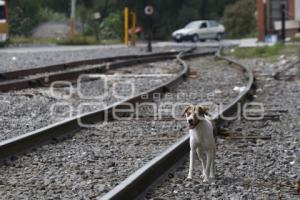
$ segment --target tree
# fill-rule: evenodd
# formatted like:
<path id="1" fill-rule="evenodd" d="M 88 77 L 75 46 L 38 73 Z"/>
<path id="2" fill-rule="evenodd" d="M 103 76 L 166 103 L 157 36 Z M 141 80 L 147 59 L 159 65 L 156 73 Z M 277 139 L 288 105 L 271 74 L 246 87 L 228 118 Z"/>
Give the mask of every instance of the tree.
<path id="1" fill-rule="evenodd" d="M 161 1 L 147 0 L 127 0 L 130 11 L 135 11 L 137 14 L 137 24 L 147 31 L 151 29 L 154 39 L 166 39 L 171 37 L 171 33 L 175 30 L 182 27 L 192 20 L 209 19 L 222 20 L 225 6 L 236 2 L 238 0 L 165 0 Z M 104 35 L 120 35 L 124 30 L 124 17 L 123 12 L 125 4 L 125 0 L 77 0 L 77 19 L 83 24 L 84 34 L 93 34 L 97 37 L 104 33 Z M 16 34 L 23 34 L 30 33 L 31 29 L 40 22 L 49 20 L 53 21 L 55 16 L 59 17 L 64 16 L 69 17 L 70 11 L 70 0 L 8 0 L 10 11 L 11 33 Z M 145 15 L 144 8 L 149 2 L 154 8 L 154 14 L 150 17 Z M 234 12 L 228 8 L 227 16 L 232 17 L 229 21 L 239 17 Z M 97 12 L 101 14 L 101 19 L 94 19 L 93 14 Z M 237 2 L 249 2 L 253 4 L 254 0 L 240 0 Z M 107 34 L 101 30 L 109 30 L 115 32 Z M 228 30 L 232 30 L 229 22 Z M 247 4 L 243 9 L 249 9 Z M 241 12 L 241 8 L 238 12 Z"/>
<path id="2" fill-rule="evenodd" d="M 185 25 L 192 20 L 209 19 L 222 20 L 224 10 L 225 6 L 236 1 L 237 0 L 184 0 L 186 1 L 178 0 L 171 0 L 155 1 L 151 0 L 151 4 L 154 8 L 154 13 L 152 17 L 153 25 L 153 35 L 155 39 L 165 39 L 170 38 L 172 32 L 177 29 Z M 128 0 L 129 8 L 137 12 L 138 22 L 140 26 L 144 27 L 144 29 L 148 29 L 148 18 L 144 13 L 144 9 L 148 1 L 145 0 L 139 1 Z M 123 9 L 125 4 L 120 1 L 120 8 Z"/>
<path id="3" fill-rule="evenodd" d="M 71 1 L 69 0 L 43 0 L 43 7 L 45 7 L 55 12 L 62 13 L 63 13 L 68 16 L 70 15 L 70 13 Z"/>
<path id="4" fill-rule="evenodd" d="M 226 7 L 224 15 L 224 24 L 226 28 L 227 32 L 227 36 L 231 38 L 237 38 L 246 37 L 256 32 L 256 20 L 255 16 L 256 6 L 256 1 L 250 0 L 240 0 L 235 3 Z"/>
<path id="5" fill-rule="evenodd" d="M 15 0 L 13 1 L 8 1 L 9 13 L 10 17 L 9 15 L 10 30 L 11 34 L 24 35 L 29 34 L 33 27 L 39 23 L 42 19 L 41 18 L 41 14 L 42 0 Z"/>
<path id="6" fill-rule="evenodd" d="M 108 15 L 109 3 L 111 2 L 108 0 L 103 1 L 105 2 L 99 1 L 95 6 L 95 8 L 94 12 L 99 12 L 101 16 L 99 19 L 93 19 L 91 20 L 95 36 L 97 41 L 101 40 L 100 39 L 99 36 L 100 30 L 100 26 L 102 22 Z"/>
<path id="7" fill-rule="evenodd" d="M 122 27 L 123 27 L 122 24 L 121 15 L 123 14 L 120 12 L 112 12 L 114 13 L 110 13 L 109 16 L 104 19 L 101 25 L 101 34 L 105 36 L 117 38 L 122 39 L 124 33 L 123 28 L 119 28 Z"/>

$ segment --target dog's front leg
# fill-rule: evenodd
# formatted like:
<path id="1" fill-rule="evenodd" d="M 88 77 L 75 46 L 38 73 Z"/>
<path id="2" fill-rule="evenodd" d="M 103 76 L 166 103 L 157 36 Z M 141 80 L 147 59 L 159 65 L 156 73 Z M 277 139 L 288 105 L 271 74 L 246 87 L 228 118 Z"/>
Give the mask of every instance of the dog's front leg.
<path id="1" fill-rule="evenodd" d="M 202 167 L 202 173 L 201 178 L 204 178 L 205 176 L 205 158 L 203 154 L 203 153 L 200 152 L 199 147 L 198 149 L 197 147 L 196 152 L 198 156 L 199 161 L 200 160 Z"/>
<path id="2" fill-rule="evenodd" d="M 211 152 L 207 152 L 206 155 L 207 159 L 206 160 L 205 173 L 204 178 L 204 182 L 209 182 L 209 178 L 211 167 L 212 161 L 212 157 Z"/>
<path id="3" fill-rule="evenodd" d="M 195 155 L 194 148 L 191 148 L 190 153 L 190 157 L 189 170 L 187 179 L 192 179 L 193 172 L 194 162 L 194 157 Z"/>
<path id="4" fill-rule="evenodd" d="M 215 178 L 215 173 L 216 169 L 215 164 L 215 158 L 216 154 L 215 150 L 212 150 L 212 158 L 211 165 L 210 174 L 210 178 Z"/>

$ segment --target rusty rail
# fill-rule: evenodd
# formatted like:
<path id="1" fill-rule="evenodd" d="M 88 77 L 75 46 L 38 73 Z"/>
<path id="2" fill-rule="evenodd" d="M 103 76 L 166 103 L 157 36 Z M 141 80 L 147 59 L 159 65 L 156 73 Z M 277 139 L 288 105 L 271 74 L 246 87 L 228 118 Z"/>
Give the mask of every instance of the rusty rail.
<path id="1" fill-rule="evenodd" d="M 175 167 L 178 163 L 182 161 L 184 157 L 189 151 L 189 135 L 186 135 L 158 156 L 139 169 L 110 191 L 102 197 L 99 197 L 100 200 L 110 200 L 129 199 L 133 199 L 142 198 L 148 189 L 160 180 L 165 177 L 167 173 Z M 219 113 L 212 117 L 218 126 L 225 121 L 221 118 L 221 114 L 226 115 L 231 115 L 235 113 L 237 109 L 238 103 L 242 103 L 246 100 L 249 93 L 254 84 L 254 77 L 252 71 L 248 68 L 242 65 L 231 59 L 221 56 L 221 47 L 216 54 L 216 58 L 224 59 L 240 68 L 244 72 L 246 77 L 248 78 L 248 82 L 245 90 L 230 104 L 226 107 Z M 178 58 L 182 64 L 186 66 L 186 64 L 180 59 L 179 55 Z"/>

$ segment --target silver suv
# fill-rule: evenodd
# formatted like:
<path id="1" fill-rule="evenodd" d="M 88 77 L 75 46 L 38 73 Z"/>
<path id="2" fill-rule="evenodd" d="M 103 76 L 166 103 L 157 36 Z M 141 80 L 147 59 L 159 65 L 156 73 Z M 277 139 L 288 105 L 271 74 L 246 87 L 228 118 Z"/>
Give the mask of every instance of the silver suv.
<path id="1" fill-rule="evenodd" d="M 225 30 L 224 26 L 212 20 L 201 20 L 197 21 L 193 21 L 188 24 L 183 28 L 175 31 L 172 34 L 173 39 L 177 42 L 180 42 L 184 40 L 190 40 L 194 42 L 199 41 L 197 40 L 204 41 L 207 39 L 212 39 L 221 40 L 225 31 Z"/>

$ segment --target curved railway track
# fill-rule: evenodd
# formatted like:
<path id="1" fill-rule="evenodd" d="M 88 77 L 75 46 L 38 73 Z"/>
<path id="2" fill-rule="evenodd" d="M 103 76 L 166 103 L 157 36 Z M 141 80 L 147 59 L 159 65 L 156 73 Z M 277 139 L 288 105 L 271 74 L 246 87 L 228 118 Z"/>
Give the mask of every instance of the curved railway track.
<path id="1" fill-rule="evenodd" d="M 54 138 L 59 138 L 73 133 L 81 129 L 78 120 L 85 123 L 90 124 L 101 122 L 106 118 L 113 121 L 112 113 L 114 109 L 127 109 L 127 103 L 133 104 L 148 101 L 154 101 L 155 95 L 164 93 L 170 91 L 170 89 L 187 77 L 189 70 L 188 66 L 181 58 L 194 57 L 204 55 L 209 55 L 213 52 L 205 53 L 196 53 L 182 52 L 176 56 L 182 67 L 182 71 L 174 78 L 166 83 L 160 85 L 120 103 L 115 104 L 110 106 L 105 109 L 99 110 L 66 120 L 24 135 L 4 141 L 0 143 L 0 159 L 2 160 L 11 156 L 28 150 L 34 147 L 50 141 Z M 184 136 L 180 141 L 174 144 L 168 149 L 131 175 L 116 187 L 100 198 L 103 199 L 132 199 L 143 196 L 150 187 L 162 178 L 173 168 L 179 163 L 189 150 L 188 144 L 189 136 Z M 239 68 L 243 73 L 247 79 L 247 84 L 245 89 L 229 104 L 220 112 L 214 115 L 214 119 L 219 126 L 224 122 L 220 117 L 221 114 L 228 116 L 235 112 L 239 103 L 245 101 L 254 83 L 254 78 L 252 72 L 246 67 L 227 58 L 221 56 L 219 51 L 216 56 L 221 59 L 225 59 L 230 63 Z M 174 54 L 170 55 L 166 55 L 162 56 L 156 55 L 154 57 L 148 56 L 145 58 L 137 58 L 132 60 L 118 61 L 116 65 L 112 64 L 109 66 L 115 66 L 115 68 L 135 63 L 141 63 L 169 58 L 174 58 Z M 91 70 L 86 72 L 100 72 Z M 80 73 L 86 73 L 84 71 L 80 71 Z M 62 76 L 61 78 L 66 78 L 66 76 Z M 148 98 L 144 98 L 145 94 Z M 81 63 L 76 66 L 82 65 Z M 54 72 L 55 76 L 57 72 Z M 19 75 L 14 77 L 19 77 Z M 28 86 L 33 86 L 29 84 Z"/>
<path id="2" fill-rule="evenodd" d="M 29 133 L 24 134 L 4 141 L 0 142 L 0 161 L 10 156 L 27 150 L 41 144 L 49 142 L 54 138 L 59 138 L 73 133 L 81 128 L 79 121 L 86 124 L 91 124 L 103 121 L 106 119 L 110 119 L 112 114 L 112 110 L 124 107 L 123 103 L 130 103 L 134 104 L 137 102 L 150 101 L 154 94 L 163 93 L 168 90 L 168 88 L 172 86 L 178 82 L 182 81 L 188 72 L 188 67 L 179 59 L 185 53 L 185 57 L 202 56 L 211 54 L 214 52 L 208 52 L 192 54 L 187 54 L 194 50 L 193 49 L 180 53 L 176 58 L 181 62 L 182 70 L 177 76 L 166 83 L 162 84 L 147 91 L 130 98 L 122 102 L 117 103 L 107 107 L 107 108 L 98 110 L 74 117 L 68 119 L 48 126 Z M 111 63 L 109 69 L 116 69 L 130 65 L 151 62 L 166 59 L 174 58 L 174 53 L 163 53 L 161 54 L 148 55 L 134 59 L 130 56 L 115 57 L 114 60 L 129 58 L 129 60 L 119 61 Z M 18 79 L 16 84 L 15 80 L 10 80 L 11 83 L 9 87 L 10 89 L 15 88 L 32 87 L 32 85 L 20 84 Z M 103 59 L 98 60 L 74 62 L 76 64 L 72 64 L 75 68 L 82 64 L 103 62 Z M 79 74 L 87 72 L 91 73 L 96 71 L 81 71 L 81 68 L 76 75 L 76 78 Z M 62 75 L 62 79 L 70 78 L 69 72 L 57 72 L 60 73 L 64 73 L 68 74 L 67 77 Z M 26 75 L 35 73 L 37 69 L 33 69 L 34 73 L 29 69 Z M 49 69 L 56 70 L 56 68 L 49 67 L 45 67 L 49 72 Z M 31 81 L 32 79 L 25 78 L 20 81 Z M 10 77 L 19 77 L 15 71 L 15 75 Z M 148 95 L 148 99 L 143 98 L 144 95 Z M 95 68 L 98 73 L 99 66 L 93 68 Z M 106 65 L 99 68 L 102 69 L 106 67 Z M 110 58 L 104 60 L 112 60 Z"/>
<path id="3" fill-rule="evenodd" d="M 26 89 L 4 93 L 0 93 L 0 124 L 1 128 L 0 137 L 1 141 L 56 123 L 70 117 L 101 109 L 118 102 L 125 100 L 130 97 L 146 91 L 167 81 L 182 69 L 175 59 L 168 59 L 163 61 L 135 65 L 114 70 L 109 70 L 100 74 L 86 74 L 81 76 L 75 81 L 64 80 L 64 81 L 53 82 L 50 87 L 43 87 Z"/>
<path id="4" fill-rule="evenodd" d="M 149 162 L 141 168 L 135 172 L 114 188 L 109 192 L 100 198 L 101 200 L 116 199 L 129 199 L 142 198 L 151 187 L 157 183 L 162 179 L 167 176 L 168 172 L 175 168 L 182 161 L 185 156 L 189 151 L 189 135 L 186 135 L 162 153 Z M 247 84 L 244 90 L 228 105 L 224 108 L 218 113 L 213 116 L 214 121 L 218 127 L 225 122 L 221 116 L 230 116 L 234 114 L 238 109 L 238 105 L 244 102 L 249 97 L 251 90 L 254 86 L 254 77 L 252 71 L 248 68 L 241 64 L 229 58 L 221 56 L 221 50 L 220 48 L 216 55 L 217 58 L 225 60 L 237 67 L 242 71 L 247 79 Z M 180 61 L 185 64 L 182 60 Z"/>
<path id="5" fill-rule="evenodd" d="M 7 92 L 13 90 L 17 90 L 36 87 L 49 86 L 52 82 L 62 80 L 72 80 L 77 79 L 80 75 L 84 74 L 95 73 L 99 74 L 104 73 L 109 70 L 121 68 L 132 65 L 136 64 L 149 63 L 149 62 L 175 58 L 179 51 L 170 52 L 158 53 L 144 55 L 132 55 L 111 57 L 105 58 L 77 61 L 54 65 L 28 69 L 16 71 L 0 73 L 0 92 Z M 215 51 L 211 50 L 200 54 L 205 55 L 209 55 L 214 53 Z"/>

